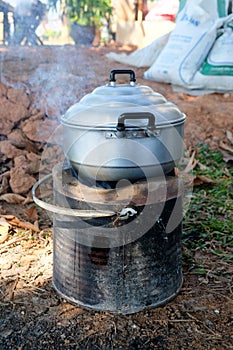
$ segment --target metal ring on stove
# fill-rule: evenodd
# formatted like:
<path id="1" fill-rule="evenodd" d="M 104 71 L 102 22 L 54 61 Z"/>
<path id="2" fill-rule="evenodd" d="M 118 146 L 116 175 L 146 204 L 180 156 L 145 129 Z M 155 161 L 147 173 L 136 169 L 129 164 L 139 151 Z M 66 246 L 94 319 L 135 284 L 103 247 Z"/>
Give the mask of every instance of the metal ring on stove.
<path id="1" fill-rule="evenodd" d="M 80 217 L 87 218 L 104 217 L 108 217 L 117 215 L 117 212 L 106 210 L 103 211 L 99 210 L 80 210 L 62 207 L 47 203 L 40 199 L 36 196 L 36 191 L 42 183 L 43 183 L 49 179 L 52 178 L 52 174 L 50 174 L 45 176 L 41 179 L 36 182 L 32 188 L 32 194 L 34 202 L 42 208 L 47 210 L 53 213 L 62 215 Z"/>

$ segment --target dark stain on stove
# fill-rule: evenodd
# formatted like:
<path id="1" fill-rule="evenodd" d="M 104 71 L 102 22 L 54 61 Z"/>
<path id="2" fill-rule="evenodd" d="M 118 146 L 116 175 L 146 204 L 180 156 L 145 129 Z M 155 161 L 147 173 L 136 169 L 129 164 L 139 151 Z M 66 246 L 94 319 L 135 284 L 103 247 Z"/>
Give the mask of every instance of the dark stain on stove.
<path id="1" fill-rule="evenodd" d="M 90 254 L 88 254 L 89 257 L 91 262 L 95 265 L 101 265 L 105 266 L 108 264 L 109 254 L 110 249 L 108 248 L 104 248 L 92 247 L 91 250 Z"/>

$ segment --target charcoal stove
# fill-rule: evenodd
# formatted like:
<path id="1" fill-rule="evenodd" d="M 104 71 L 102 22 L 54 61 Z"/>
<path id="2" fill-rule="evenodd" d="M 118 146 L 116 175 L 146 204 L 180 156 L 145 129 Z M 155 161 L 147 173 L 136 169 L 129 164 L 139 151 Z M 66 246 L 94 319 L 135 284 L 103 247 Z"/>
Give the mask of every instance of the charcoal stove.
<path id="1" fill-rule="evenodd" d="M 182 222 L 182 204 L 183 186 L 180 178 L 170 175 L 136 181 L 132 183 L 126 182 L 119 186 L 110 183 L 93 186 L 79 181 L 71 167 L 64 167 L 62 163 L 53 167 L 53 190 L 54 204 L 47 208 L 53 212 L 53 285 L 56 291 L 68 301 L 84 308 L 115 313 L 128 314 L 163 305 L 176 296 L 182 286 L 182 259 L 181 244 Z M 46 207 L 35 195 L 35 187 L 34 198 L 39 205 Z"/>

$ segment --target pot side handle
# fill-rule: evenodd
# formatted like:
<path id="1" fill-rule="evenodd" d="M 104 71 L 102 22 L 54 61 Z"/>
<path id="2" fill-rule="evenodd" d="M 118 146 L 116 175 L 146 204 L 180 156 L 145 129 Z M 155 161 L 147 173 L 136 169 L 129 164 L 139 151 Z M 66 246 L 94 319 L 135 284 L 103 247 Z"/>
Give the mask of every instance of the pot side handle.
<path id="1" fill-rule="evenodd" d="M 116 129 L 121 132 L 125 130 L 125 120 L 136 119 L 142 120 L 143 119 L 148 119 L 148 124 L 146 128 L 151 131 L 155 129 L 155 117 L 152 113 L 148 112 L 138 112 L 134 113 L 122 113 L 118 119 L 118 123 Z"/>

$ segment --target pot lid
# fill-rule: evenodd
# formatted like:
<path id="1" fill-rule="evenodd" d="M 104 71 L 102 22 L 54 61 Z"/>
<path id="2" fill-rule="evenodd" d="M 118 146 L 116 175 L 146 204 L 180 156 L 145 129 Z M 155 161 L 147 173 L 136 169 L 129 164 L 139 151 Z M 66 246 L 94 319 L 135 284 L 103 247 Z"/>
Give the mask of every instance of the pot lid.
<path id="1" fill-rule="evenodd" d="M 112 70 L 110 76 L 110 81 L 107 85 L 98 87 L 84 97 L 77 103 L 70 107 L 65 114 L 61 118 L 62 124 L 74 127 L 101 128 L 116 128 L 120 117 L 124 114 L 130 115 L 130 118 L 125 118 L 125 127 L 132 128 L 139 128 L 147 126 L 147 114 L 154 114 L 155 127 L 163 126 L 180 123 L 185 120 L 185 116 L 174 103 L 168 102 L 164 96 L 154 91 L 148 86 L 136 84 L 135 73 L 131 70 Z M 130 74 L 130 82 L 127 84 L 116 84 L 115 78 L 116 74 Z M 145 113 L 145 119 L 143 116 Z"/>

